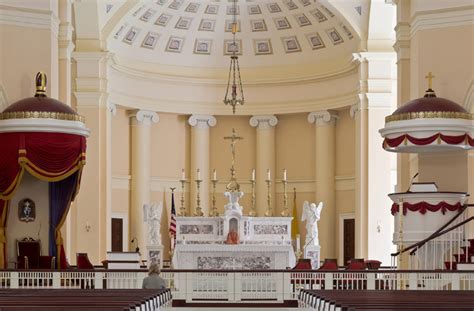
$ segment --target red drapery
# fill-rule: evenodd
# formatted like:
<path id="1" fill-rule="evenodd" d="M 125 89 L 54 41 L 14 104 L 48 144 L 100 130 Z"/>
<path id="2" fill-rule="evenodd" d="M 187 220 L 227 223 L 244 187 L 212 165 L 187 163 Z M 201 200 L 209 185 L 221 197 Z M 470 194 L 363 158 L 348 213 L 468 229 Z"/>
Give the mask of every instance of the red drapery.
<path id="1" fill-rule="evenodd" d="M 405 202 L 403 204 L 403 215 L 406 215 L 407 211 L 409 210 L 413 212 L 419 211 L 421 214 L 425 214 L 427 211 L 434 212 L 441 210 L 444 215 L 448 211 L 455 211 L 461 209 L 462 205 L 459 202 L 453 205 L 447 203 L 443 201 L 435 205 L 430 204 L 426 202 L 421 202 L 412 204 Z M 392 206 L 391 210 L 392 216 L 399 212 L 399 204 L 395 203 Z"/>
<path id="2" fill-rule="evenodd" d="M 13 196 L 20 183 L 25 170 L 38 179 L 50 182 L 54 182 L 62 180 L 79 171 L 80 174 L 85 163 L 86 140 L 85 137 L 77 135 L 60 133 L 52 133 L 27 132 L 23 133 L 0 133 L 0 144 L 2 147 L 0 154 L 0 225 L 0 267 L 5 267 L 6 254 L 5 253 L 6 247 L 5 230 L 9 201 Z"/>
<path id="3" fill-rule="evenodd" d="M 383 144 L 384 148 L 387 146 L 393 148 L 397 147 L 403 143 L 409 142 L 415 145 L 427 145 L 432 143 L 438 139 L 438 142 L 442 141 L 448 144 L 455 145 L 463 143 L 468 144 L 474 147 L 474 139 L 470 137 L 467 133 L 462 135 L 456 136 L 445 135 L 441 133 L 438 133 L 431 136 L 424 138 L 416 138 L 410 135 L 404 134 L 395 138 L 385 138 Z"/>

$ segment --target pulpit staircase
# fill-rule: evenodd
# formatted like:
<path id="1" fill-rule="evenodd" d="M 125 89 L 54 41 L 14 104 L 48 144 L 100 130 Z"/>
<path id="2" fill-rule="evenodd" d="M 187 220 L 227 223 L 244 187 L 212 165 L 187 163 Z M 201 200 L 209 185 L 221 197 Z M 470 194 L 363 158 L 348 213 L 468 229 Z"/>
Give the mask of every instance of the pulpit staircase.
<path id="1" fill-rule="evenodd" d="M 461 210 L 449 221 L 429 236 L 423 240 L 413 244 L 396 253 L 392 254 L 392 266 L 394 266 L 399 256 L 409 251 L 409 264 L 408 269 L 419 270 L 474 270 L 474 239 L 471 234 L 470 226 L 474 226 L 474 216 L 469 217 L 469 208 L 474 209 L 474 204 L 465 204 Z"/>

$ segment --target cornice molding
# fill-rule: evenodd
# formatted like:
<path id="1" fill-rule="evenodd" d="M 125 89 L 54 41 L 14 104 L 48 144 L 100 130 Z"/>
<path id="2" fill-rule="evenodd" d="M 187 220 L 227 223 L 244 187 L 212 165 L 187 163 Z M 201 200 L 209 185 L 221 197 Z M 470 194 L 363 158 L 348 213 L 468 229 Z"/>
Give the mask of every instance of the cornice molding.
<path id="1" fill-rule="evenodd" d="M 465 109 L 469 112 L 474 113 L 474 80 L 472 80 L 467 90 L 466 94 L 464 98 L 463 105 Z"/>
<path id="2" fill-rule="evenodd" d="M 473 15 L 474 17 L 474 4 L 469 6 L 451 8 L 417 12 L 412 16 L 410 24 L 410 38 L 413 38 L 418 31 L 422 30 L 443 28 L 457 26 L 470 25 L 474 25 Z"/>
<path id="3" fill-rule="evenodd" d="M 47 29 L 51 31 L 57 39 L 59 32 L 59 19 L 52 11 L 36 9 L 15 7 L 4 5 L 0 5 L 0 24 L 32 28 Z"/>
<path id="4" fill-rule="evenodd" d="M 114 55 L 111 58 L 110 66 L 117 71 L 117 72 L 133 78 L 154 79 L 158 82 L 189 83 L 195 85 L 227 85 L 228 73 L 227 68 L 223 68 L 216 73 L 216 69 L 212 69 L 202 68 L 197 75 L 196 68 L 179 67 L 175 66 L 155 65 L 166 67 L 166 70 L 173 73 L 169 73 L 154 71 L 145 71 L 134 67 L 126 62 L 122 62 L 118 56 Z M 286 74 L 279 77 L 265 78 L 252 79 L 250 75 L 245 80 L 245 86 L 270 86 L 304 84 L 330 80 L 345 77 L 358 72 L 358 62 L 352 59 L 340 67 L 332 70 L 312 74 L 305 73 L 297 74 L 292 74 L 290 79 Z M 206 78 L 204 72 L 209 71 L 208 76 L 213 76 L 216 78 Z M 278 70 L 272 67 L 273 72 L 286 72 L 286 70 Z"/>
<path id="5" fill-rule="evenodd" d="M 249 121 L 249 123 L 252 127 L 256 127 L 258 130 L 262 130 L 274 128 L 278 123 L 278 120 L 276 116 L 272 115 L 258 115 L 256 116 L 252 116 Z"/>
<path id="6" fill-rule="evenodd" d="M 131 96 L 123 94 L 118 90 L 111 89 L 109 95 L 112 101 L 121 106 L 138 109 L 144 109 L 153 110 L 166 113 L 189 114 L 191 111 L 197 114 L 232 115 L 232 111 L 226 106 L 221 103 L 211 102 L 188 101 L 167 99 L 145 98 L 146 97 Z M 239 108 L 235 115 L 261 115 L 266 114 L 271 111 L 276 114 L 298 113 L 302 113 L 315 110 L 336 109 L 349 106 L 358 101 L 358 92 L 355 88 L 353 92 L 332 97 L 316 99 L 310 99 L 302 101 L 297 100 L 289 102 L 288 101 L 280 102 L 274 101 L 254 103 L 253 105 L 247 104 Z"/>
<path id="7" fill-rule="evenodd" d="M 188 120 L 188 124 L 193 127 L 200 129 L 206 129 L 210 127 L 214 127 L 216 125 L 217 121 L 215 117 L 211 115 L 206 115 L 194 114 L 190 116 Z"/>
<path id="8" fill-rule="evenodd" d="M 111 116 L 116 116 L 117 112 L 117 105 L 109 100 L 108 102 L 107 100 L 107 107 L 108 111 L 113 115 Z"/>
<path id="9" fill-rule="evenodd" d="M 335 121 L 339 118 L 336 112 L 327 110 L 325 110 L 321 111 L 313 112 L 309 113 L 307 118 L 308 122 L 312 124 L 314 123 L 317 127 L 324 126 L 335 125 Z"/>
<path id="10" fill-rule="evenodd" d="M 4 89 L 2 84 L 0 84 L 0 112 L 7 108 L 9 104 L 7 99 L 6 92 Z"/>

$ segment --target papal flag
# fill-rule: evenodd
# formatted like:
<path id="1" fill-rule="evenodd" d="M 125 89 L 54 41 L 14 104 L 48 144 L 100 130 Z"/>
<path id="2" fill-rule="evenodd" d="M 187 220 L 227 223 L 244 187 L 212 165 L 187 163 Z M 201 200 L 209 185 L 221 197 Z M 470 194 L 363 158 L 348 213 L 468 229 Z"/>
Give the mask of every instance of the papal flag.
<path id="1" fill-rule="evenodd" d="M 292 215 L 293 219 L 292 220 L 292 227 L 291 236 L 292 240 L 296 240 L 297 235 L 301 234 L 300 233 L 299 231 L 298 220 L 297 212 L 296 195 L 296 188 L 294 188 L 293 208 Z"/>

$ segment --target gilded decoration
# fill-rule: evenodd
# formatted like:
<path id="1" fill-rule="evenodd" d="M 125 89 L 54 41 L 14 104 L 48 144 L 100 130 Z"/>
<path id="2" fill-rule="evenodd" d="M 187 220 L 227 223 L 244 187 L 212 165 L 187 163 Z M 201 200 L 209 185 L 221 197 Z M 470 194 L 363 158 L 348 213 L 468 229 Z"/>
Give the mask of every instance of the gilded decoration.
<path id="1" fill-rule="evenodd" d="M 28 119 L 32 118 L 43 119 L 52 119 L 59 120 L 74 121 L 85 122 L 85 118 L 82 116 L 74 114 L 57 112 L 49 112 L 43 111 L 45 112 L 31 111 L 19 111 L 15 112 L 6 112 L 0 113 L 0 120 L 19 119 Z"/>
<path id="2" fill-rule="evenodd" d="M 396 121 L 408 120 L 419 119 L 434 119 L 438 118 L 443 119 L 459 119 L 474 120 L 474 115 L 470 113 L 461 112 L 441 111 L 423 111 L 419 112 L 413 112 L 391 115 L 386 117 L 385 120 L 386 123 Z"/>

